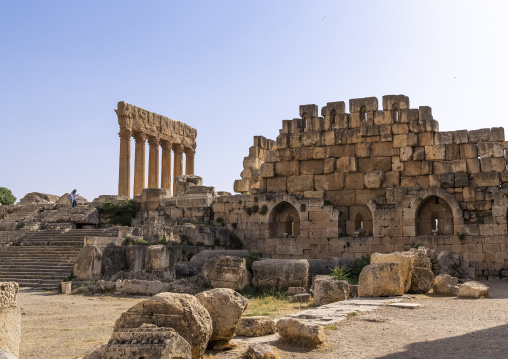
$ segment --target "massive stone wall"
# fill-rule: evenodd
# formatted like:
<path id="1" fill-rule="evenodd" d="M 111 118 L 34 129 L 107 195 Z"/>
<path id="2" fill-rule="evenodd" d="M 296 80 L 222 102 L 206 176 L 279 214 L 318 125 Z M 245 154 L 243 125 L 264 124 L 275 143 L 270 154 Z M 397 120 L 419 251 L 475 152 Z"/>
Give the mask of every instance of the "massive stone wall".
<path id="1" fill-rule="evenodd" d="M 477 269 L 494 272 L 508 267 L 508 240 L 507 233 L 508 193 L 507 148 L 503 128 L 439 132 L 439 123 L 433 118 L 430 106 L 410 109 L 408 96 L 383 96 L 383 110 L 378 110 L 378 101 L 375 97 L 349 100 L 350 113 L 345 113 L 345 102 L 333 102 L 322 108 L 319 118 L 317 105 L 300 106 L 300 118 L 284 121 L 276 142 L 257 136 L 245 160 L 241 180 L 235 181 L 235 190 L 245 195 L 218 198 L 213 206 L 215 217 L 224 217 L 226 223 L 235 223 L 236 231 L 249 248 L 259 249 L 274 257 L 293 258 L 315 258 L 335 256 L 353 256 L 404 249 L 416 244 L 422 244 L 442 250 L 447 249 L 477 263 Z M 293 208 L 278 214 L 279 220 L 273 214 L 281 202 L 289 203 Z M 266 215 L 248 215 L 245 209 L 268 207 Z M 273 226 L 286 227 L 285 231 L 274 231 Z M 291 230 L 288 221 L 299 231 Z"/>

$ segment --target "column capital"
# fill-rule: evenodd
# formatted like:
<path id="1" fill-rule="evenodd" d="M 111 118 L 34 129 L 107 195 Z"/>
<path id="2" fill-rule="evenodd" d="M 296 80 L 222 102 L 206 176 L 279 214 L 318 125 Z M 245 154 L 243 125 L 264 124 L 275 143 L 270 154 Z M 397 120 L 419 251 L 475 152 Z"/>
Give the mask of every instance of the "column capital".
<path id="1" fill-rule="evenodd" d="M 132 135 L 132 131 L 128 128 L 121 128 L 118 134 L 121 139 L 129 139 Z"/>
<path id="2" fill-rule="evenodd" d="M 137 142 L 145 142 L 147 136 L 142 132 L 133 132 L 133 135 L 132 135 L 136 141 Z"/>
<path id="3" fill-rule="evenodd" d="M 185 147 L 184 150 L 184 154 L 185 152 L 186 156 L 195 155 L 196 150 L 194 149 L 196 148 Z"/>
<path id="4" fill-rule="evenodd" d="M 148 136 L 147 134 L 148 143 L 149 141 L 150 146 L 159 146 L 160 142 L 160 140 L 158 136 Z"/>
<path id="5" fill-rule="evenodd" d="M 179 154 L 183 153 L 184 147 L 182 144 L 174 144 L 173 143 L 172 148 L 175 153 L 179 153 Z"/>
<path id="6" fill-rule="evenodd" d="M 164 150 L 171 150 L 172 147 L 172 143 L 168 140 L 160 140 L 161 146 Z"/>

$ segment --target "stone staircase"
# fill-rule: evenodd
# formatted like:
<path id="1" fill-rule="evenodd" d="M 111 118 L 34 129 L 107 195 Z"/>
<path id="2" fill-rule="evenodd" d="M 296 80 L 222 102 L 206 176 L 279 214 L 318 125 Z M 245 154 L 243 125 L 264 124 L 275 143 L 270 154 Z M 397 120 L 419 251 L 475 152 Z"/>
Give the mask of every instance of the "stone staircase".
<path id="1" fill-rule="evenodd" d="M 18 245 L 2 245 L 2 241 L 7 242 L 11 237 L 13 231 L 8 232 L 0 231 L 0 281 L 13 281 L 18 282 L 20 286 L 55 289 L 64 278 L 69 277 L 73 268 L 76 258 L 84 244 L 84 237 L 116 237 L 118 233 L 118 228 L 110 228 L 106 229 L 67 229 L 43 230 L 32 232 L 27 232 L 17 241 Z"/>

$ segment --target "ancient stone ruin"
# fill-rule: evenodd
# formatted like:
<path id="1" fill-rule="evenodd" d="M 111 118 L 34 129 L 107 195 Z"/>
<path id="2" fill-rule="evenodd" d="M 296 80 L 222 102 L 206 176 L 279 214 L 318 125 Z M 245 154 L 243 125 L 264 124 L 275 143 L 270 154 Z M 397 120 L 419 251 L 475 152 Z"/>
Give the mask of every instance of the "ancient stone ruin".
<path id="1" fill-rule="evenodd" d="M 118 117 L 120 142 L 119 185 L 118 194 L 130 197 L 131 189 L 130 185 L 131 137 L 135 139 L 134 195 L 140 195 L 143 188 L 159 188 L 159 178 L 161 179 L 160 188 L 171 190 L 171 150 L 174 154 L 174 178 L 183 175 L 183 153 L 186 157 L 186 175 L 194 175 L 194 160 L 197 131 L 188 125 L 148 111 L 124 102 L 119 102 L 118 107 L 115 111 Z M 146 187 L 145 176 L 145 144 L 147 139 L 149 144 L 148 187 Z M 159 176 L 159 145 L 162 149 L 162 168 Z"/>

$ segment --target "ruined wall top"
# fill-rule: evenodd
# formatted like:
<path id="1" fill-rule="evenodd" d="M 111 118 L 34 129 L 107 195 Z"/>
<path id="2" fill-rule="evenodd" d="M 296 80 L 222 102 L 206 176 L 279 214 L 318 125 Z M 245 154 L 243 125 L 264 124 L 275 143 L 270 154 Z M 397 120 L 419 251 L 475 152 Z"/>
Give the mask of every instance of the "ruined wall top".
<path id="1" fill-rule="evenodd" d="M 118 107 L 115 111 L 118 116 L 118 121 L 121 129 L 127 129 L 133 132 L 139 132 L 149 136 L 157 137 L 158 139 L 170 141 L 173 144 L 181 144 L 185 147 L 190 148 L 196 148 L 196 144 L 197 130 L 194 128 L 182 122 L 173 120 L 167 117 L 160 115 L 122 101 L 118 103 Z"/>

